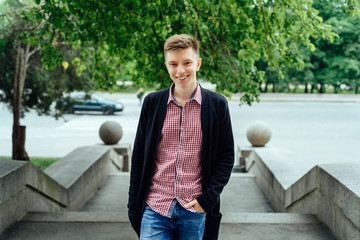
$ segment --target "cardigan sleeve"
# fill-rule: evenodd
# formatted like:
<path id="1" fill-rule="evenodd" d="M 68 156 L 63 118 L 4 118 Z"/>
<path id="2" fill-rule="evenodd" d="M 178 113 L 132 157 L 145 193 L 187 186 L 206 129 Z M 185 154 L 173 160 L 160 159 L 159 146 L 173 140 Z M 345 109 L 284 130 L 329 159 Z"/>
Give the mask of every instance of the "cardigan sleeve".
<path id="1" fill-rule="evenodd" d="M 215 111 L 218 117 L 219 117 L 219 121 L 214 121 L 215 126 L 210 129 L 217 129 L 216 133 L 211 136 L 217 140 L 213 142 L 216 146 L 212 145 L 207 149 L 203 150 L 210 152 L 210 159 L 206 160 L 211 162 L 208 163 L 210 167 L 209 171 L 210 175 L 209 177 L 203 176 L 209 178 L 208 183 L 206 189 L 203 190 L 203 192 L 197 199 L 202 208 L 207 212 L 215 206 L 219 201 L 219 197 L 225 185 L 228 183 L 234 163 L 234 143 L 230 115 L 227 102 L 225 98 L 221 98 L 223 99 L 218 106 L 218 111 Z M 209 116 L 215 118 L 215 116 L 211 115 Z"/>
<path id="2" fill-rule="evenodd" d="M 145 138 L 146 136 L 146 122 L 148 114 L 149 101 L 148 98 L 145 98 L 143 104 L 140 116 L 136 134 L 134 144 L 131 161 L 130 181 L 129 194 L 128 204 L 127 206 L 129 210 L 129 217 L 136 209 L 136 204 L 139 191 L 140 184 L 144 161 Z"/>

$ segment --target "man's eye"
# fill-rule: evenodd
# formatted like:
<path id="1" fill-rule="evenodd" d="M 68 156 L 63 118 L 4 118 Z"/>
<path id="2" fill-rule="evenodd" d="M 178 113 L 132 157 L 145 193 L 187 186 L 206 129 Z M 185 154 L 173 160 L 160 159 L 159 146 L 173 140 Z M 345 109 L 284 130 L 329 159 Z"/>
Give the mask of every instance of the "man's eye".
<path id="1" fill-rule="evenodd" d="M 191 64 L 191 62 L 187 62 L 184 64 L 189 65 Z"/>

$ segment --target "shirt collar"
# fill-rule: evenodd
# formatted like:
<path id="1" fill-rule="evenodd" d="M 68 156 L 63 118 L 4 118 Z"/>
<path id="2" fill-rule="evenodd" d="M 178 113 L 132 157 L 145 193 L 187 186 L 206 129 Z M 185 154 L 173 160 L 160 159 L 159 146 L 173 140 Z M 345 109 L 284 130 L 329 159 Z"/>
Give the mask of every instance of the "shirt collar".
<path id="1" fill-rule="evenodd" d="M 193 100 L 197 101 L 199 105 L 201 105 L 202 99 L 202 95 L 200 85 L 197 81 L 197 86 L 193 95 L 189 101 L 187 102 L 189 102 Z M 172 101 L 177 104 L 177 102 L 172 92 L 173 88 L 175 87 L 175 83 L 173 82 L 169 89 L 169 97 L 167 103 L 168 104 Z"/>

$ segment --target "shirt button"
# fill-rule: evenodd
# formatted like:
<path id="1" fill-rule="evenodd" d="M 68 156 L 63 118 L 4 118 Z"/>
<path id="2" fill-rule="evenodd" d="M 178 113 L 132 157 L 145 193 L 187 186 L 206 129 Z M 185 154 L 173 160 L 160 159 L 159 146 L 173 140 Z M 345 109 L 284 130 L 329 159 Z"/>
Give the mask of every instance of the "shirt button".
<path id="1" fill-rule="evenodd" d="M 185 128 L 181 128 L 181 131 L 185 130 L 183 129 Z"/>
<path id="2" fill-rule="evenodd" d="M 180 166 L 180 163 L 176 164 L 179 166 Z"/>
<path id="3" fill-rule="evenodd" d="M 182 148 L 182 145 L 180 145 L 180 148 Z"/>

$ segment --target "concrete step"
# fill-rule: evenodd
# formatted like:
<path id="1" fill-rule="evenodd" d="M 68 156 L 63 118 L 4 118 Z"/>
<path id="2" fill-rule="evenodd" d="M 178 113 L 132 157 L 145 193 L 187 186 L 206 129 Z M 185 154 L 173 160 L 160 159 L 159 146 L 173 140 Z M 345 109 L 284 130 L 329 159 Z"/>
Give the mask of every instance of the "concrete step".
<path id="1" fill-rule="evenodd" d="M 253 174 L 245 173 L 233 173 L 228 184 L 221 195 L 221 212 L 231 212 L 229 213 L 238 212 L 274 212 L 274 211 L 270 203 L 262 191 L 255 182 L 255 178 Z M 108 211 L 127 212 L 127 205 L 130 173 L 115 173 L 110 175 L 106 182 L 97 192 L 93 198 L 88 201 L 81 211 Z"/>
<path id="2" fill-rule="evenodd" d="M 232 173 L 231 177 L 228 183 L 224 189 L 221 195 L 221 211 L 223 214 L 228 213 L 261 213 L 274 212 L 270 202 L 262 191 L 256 183 L 254 175 L 249 173 Z"/>
<path id="3" fill-rule="evenodd" d="M 72 240 L 117 240 L 121 239 L 128 240 L 133 240 L 138 239 L 135 233 L 131 228 L 130 223 L 122 223 L 114 222 L 110 223 L 92 222 L 18 222 L 9 228 L 0 236 L 0 240 Z"/>
<path id="4" fill-rule="evenodd" d="M 330 232 L 328 228 L 321 224 L 258 224 L 244 223 L 242 224 L 221 224 L 220 229 L 220 234 L 219 239 L 228 240 L 290 240 L 336 240 L 334 236 Z"/>
<path id="5" fill-rule="evenodd" d="M 128 218 L 127 213 L 123 212 L 58 212 L 54 213 L 38 212 L 30 212 L 20 221 L 25 222 L 74 222 L 84 222 L 119 223 L 125 223 L 129 222 Z M 289 213 L 223 213 L 222 223 L 243 224 L 243 223 L 256 224 L 260 224 L 264 223 L 269 224 L 318 224 L 320 223 L 316 217 L 312 215 L 307 214 Z"/>
<path id="6" fill-rule="evenodd" d="M 127 218 L 127 214 L 123 212 L 60 212 L 58 213 L 29 213 L 19 222 L 11 227 L 0 236 L 0 239 L 6 240 L 25 239 L 47 239 L 51 240 L 70 239 L 137 239 L 136 235 L 131 228 Z M 283 239 L 308 240 L 308 239 L 321 240 L 335 239 L 326 227 L 319 223 L 315 216 L 303 214 L 283 213 L 228 213 L 223 215 L 223 220 L 220 229 L 220 239 L 245 239 L 243 240 L 266 239 L 274 240 Z"/>

